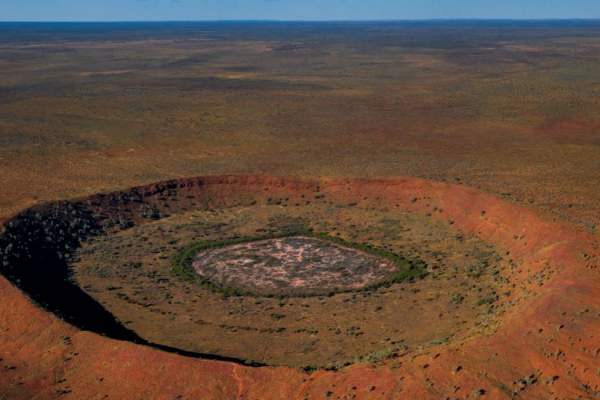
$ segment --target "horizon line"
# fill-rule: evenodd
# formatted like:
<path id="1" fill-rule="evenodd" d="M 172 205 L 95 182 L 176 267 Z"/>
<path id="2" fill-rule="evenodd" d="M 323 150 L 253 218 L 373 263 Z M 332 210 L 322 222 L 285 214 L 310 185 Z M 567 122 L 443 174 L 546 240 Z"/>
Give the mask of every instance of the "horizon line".
<path id="1" fill-rule="evenodd" d="M 479 21 L 488 22 L 542 22 L 583 21 L 587 22 L 600 21 L 600 17 L 576 17 L 554 18 L 523 17 L 521 18 L 498 18 L 476 17 L 474 18 L 417 18 L 395 19 L 274 19 L 270 18 L 264 19 L 167 19 L 163 20 L 159 19 L 133 20 L 121 19 L 109 20 L 88 20 L 84 19 L 80 20 L 76 19 L 70 20 L 0 20 L 0 23 L 171 23 L 175 22 L 204 23 L 227 22 L 278 22 L 283 23 L 290 22 L 329 23 L 333 22 L 342 23 L 347 22 L 351 23 L 370 22 L 475 22 Z"/>

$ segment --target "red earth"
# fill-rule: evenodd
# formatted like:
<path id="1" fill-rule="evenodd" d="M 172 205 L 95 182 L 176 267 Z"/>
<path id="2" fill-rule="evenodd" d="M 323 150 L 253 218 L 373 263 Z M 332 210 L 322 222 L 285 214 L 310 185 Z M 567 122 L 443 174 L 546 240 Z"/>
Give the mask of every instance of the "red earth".
<path id="1" fill-rule="evenodd" d="M 463 338 L 416 353 L 403 354 L 380 365 L 358 364 L 339 371 L 320 371 L 309 373 L 294 369 L 277 367 L 249 367 L 226 362 L 198 360 L 126 342 L 109 339 L 93 333 L 80 331 L 34 305 L 22 292 L 0 276 L 0 399 L 323 399 L 391 399 L 408 398 L 423 399 L 516 398 L 539 399 L 600 399 L 600 301 L 599 246 L 595 236 L 567 223 L 547 221 L 533 211 L 471 188 L 407 177 L 381 180 L 324 180 L 318 182 L 321 191 L 330 201 L 341 202 L 369 196 L 374 203 L 451 221 L 458 230 L 475 235 L 507 251 L 519 266 L 515 271 L 504 271 L 517 284 L 511 298 L 519 299 L 486 334 Z M 275 194 L 293 194 L 313 181 L 256 176 L 234 177 L 203 177 L 203 184 L 196 188 L 201 194 L 223 199 L 248 196 L 263 197 Z M 550 276 L 542 285 L 536 277 L 540 276 Z M 150 193 L 156 185 L 144 188 Z"/>

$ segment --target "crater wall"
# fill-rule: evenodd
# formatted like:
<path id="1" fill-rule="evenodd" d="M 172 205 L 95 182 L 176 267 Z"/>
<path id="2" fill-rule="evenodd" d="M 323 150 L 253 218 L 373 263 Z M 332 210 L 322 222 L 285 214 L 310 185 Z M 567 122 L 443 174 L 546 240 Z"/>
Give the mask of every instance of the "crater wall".
<path id="1" fill-rule="evenodd" d="M 188 178 L 123 191 L 33 207 L 6 221 L 0 239 L 2 273 L 14 284 L 28 293 L 33 286 L 53 288 L 52 275 L 80 241 L 102 232 L 128 228 L 188 207 L 245 204 L 261 199 L 293 198 L 317 193 L 333 202 L 360 201 L 421 213 L 449 221 L 462 231 L 477 235 L 505 249 L 520 265 L 511 275 L 516 303 L 489 332 L 448 345 L 439 345 L 421 353 L 405 354 L 379 366 L 356 365 L 338 372 L 321 371 L 310 374 L 287 368 L 252 368 L 233 363 L 190 358 L 76 329 L 34 305 L 7 280 L 0 278 L 0 326 L 3 330 L 0 340 L 1 393 L 12 398 L 84 398 L 104 394 L 119 398 L 153 397 L 212 398 L 251 398 L 296 399 L 353 396 L 360 398 L 466 398 L 481 396 L 488 398 L 594 398 L 600 396 L 598 329 L 600 325 L 600 280 L 598 274 L 598 244 L 594 237 L 567 224 L 547 221 L 530 210 L 466 187 L 409 178 L 385 180 L 334 180 L 310 181 L 265 177 L 227 177 Z M 44 296 L 32 299 L 44 306 Z"/>

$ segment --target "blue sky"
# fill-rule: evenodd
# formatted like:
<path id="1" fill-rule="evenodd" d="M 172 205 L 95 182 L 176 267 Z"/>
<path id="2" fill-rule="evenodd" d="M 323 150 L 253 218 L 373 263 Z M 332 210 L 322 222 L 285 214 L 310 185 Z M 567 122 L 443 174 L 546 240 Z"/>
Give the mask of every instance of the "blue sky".
<path id="1" fill-rule="evenodd" d="M 0 21 L 64 21 L 173 20 L 269 19 L 288 20 L 431 19 L 478 18 L 519 19 L 600 18 L 600 0 L 0 0 Z"/>

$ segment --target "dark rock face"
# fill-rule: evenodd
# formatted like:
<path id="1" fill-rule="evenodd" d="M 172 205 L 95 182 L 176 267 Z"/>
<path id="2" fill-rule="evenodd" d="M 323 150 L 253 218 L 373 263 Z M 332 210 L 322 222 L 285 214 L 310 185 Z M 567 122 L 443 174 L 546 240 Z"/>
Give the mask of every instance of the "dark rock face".
<path id="1" fill-rule="evenodd" d="M 120 325 L 111 314 L 70 280 L 69 262 L 74 252 L 84 240 L 101 233 L 104 229 L 86 206 L 81 203 L 60 202 L 27 210 L 8 222 L 0 238 L 0 262 L 3 274 L 41 306 L 54 313 L 66 321 L 85 330 L 93 331 L 112 337 L 136 341 L 136 336 Z"/>
<path id="2" fill-rule="evenodd" d="M 37 304 L 80 329 L 94 332 L 113 338 L 152 346 L 164 350 L 196 357 L 248 364 L 243 361 L 233 358 L 187 352 L 149 343 L 122 325 L 116 318 L 72 281 L 69 264 L 81 243 L 95 236 L 125 229 L 168 216 L 168 210 L 180 211 L 197 207 L 203 195 L 204 178 L 192 178 L 178 181 L 170 181 L 131 189 L 126 191 L 94 195 L 87 198 L 43 204 L 25 210 L 6 222 L 0 231 L 0 273 L 29 296 Z M 226 181 L 227 177 L 215 178 L 215 181 Z"/>

